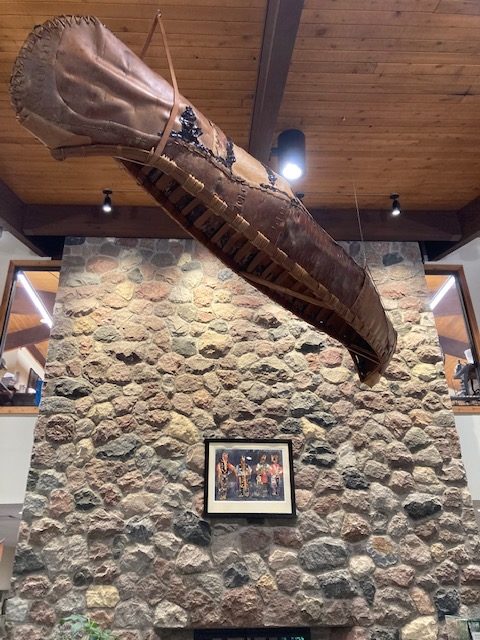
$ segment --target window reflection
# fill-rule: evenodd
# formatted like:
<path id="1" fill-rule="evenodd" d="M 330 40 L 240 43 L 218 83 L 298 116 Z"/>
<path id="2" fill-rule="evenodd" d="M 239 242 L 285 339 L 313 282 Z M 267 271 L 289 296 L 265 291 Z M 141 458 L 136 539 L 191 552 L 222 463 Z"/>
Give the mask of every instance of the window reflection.
<path id="1" fill-rule="evenodd" d="M 465 306 L 465 293 L 462 288 L 457 271 L 450 272 L 446 269 L 441 272 L 430 272 L 427 267 L 426 272 L 427 287 L 431 295 L 430 304 L 434 317 L 444 360 L 445 373 L 451 397 L 456 404 L 476 404 L 480 403 L 479 375 L 480 365 L 472 331 L 477 331 L 474 320 L 468 317 Z"/>
<path id="2" fill-rule="evenodd" d="M 59 270 L 42 268 L 32 269 L 15 268 L 8 298 L 5 296 L 7 311 L 3 329 L 0 368 L 0 405 L 28 406 L 39 404 L 44 377 L 46 359 L 54 305 L 59 279 Z"/>

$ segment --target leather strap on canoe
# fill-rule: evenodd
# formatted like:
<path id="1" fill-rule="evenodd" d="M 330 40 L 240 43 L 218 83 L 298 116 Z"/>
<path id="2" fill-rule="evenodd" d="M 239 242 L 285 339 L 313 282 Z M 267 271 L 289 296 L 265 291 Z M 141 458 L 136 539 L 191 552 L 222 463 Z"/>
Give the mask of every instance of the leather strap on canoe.
<path id="1" fill-rule="evenodd" d="M 173 128 L 179 107 L 179 94 L 177 81 L 175 72 L 165 30 L 161 17 L 161 11 L 157 11 L 152 23 L 144 45 L 139 57 L 143 60 L 147 52 L 156 29 L 157 24 L 160 28 L 164 47 L 166 55 L 174 93 L 172 106 L 169 118 L 161 136 L 160 140 L 154 150 L 153 155 L 161 156 L 166 145 L 170 134 Z"/>

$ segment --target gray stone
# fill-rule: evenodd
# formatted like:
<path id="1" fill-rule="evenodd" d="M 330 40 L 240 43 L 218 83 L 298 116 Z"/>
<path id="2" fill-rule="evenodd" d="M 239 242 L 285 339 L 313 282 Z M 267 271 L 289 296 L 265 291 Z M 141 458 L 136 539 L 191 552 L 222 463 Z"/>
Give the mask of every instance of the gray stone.
<path id="1" fill-rule="evenodd" d="M 199 548 L 192 545 L 185 545 L 180 551 L 176 560 L 176 566 L 180 573 L 189 574 L 207 571 L 211 568 L 212 564 L 209 555 Z"/>
<path id="2" fill-rule="evenodd" d="M 431 438 L 427 434 L 424 429 L 420 429 L 419 427 L 412 427 L 405 435 L 403 441 L 411 451 L 415 451 L 421 448 L 426 446 L 431 443 Z"/>
<path id="3" fill-rule="evenodd" d="M 140 442 L 138 438 L 135 434 L 129 433 L 113 440 L 109 441 L 106 445 L 97 448 L 97 457 L 102 459 L 125 460 L 133 456 Z"/>
<path id="4" fill-rule="evenodd" d="M 317 409 L 322 409 L 322 402 L 318 395 L 309 391 L 294 393 L 289 403 L 291 415 L 298 418 L 314 411 Z"/>
<path id="5" fill-rule="evenodd" d="M 348 572 L 344 571 L 327 573 L 319 577 L 319 584 L 324 594 L 328 598 L 351 598 L 358 594 L 357 593 L 355 586 Z"/>
<path id="6" fill-rule="evenodd" d="M 41 410 L 43 415 L 64 414 L 75 414 L 75 404 L 73 400 L 69 398 L 54 396 L 49 397 L 44 397 L 41 402 Z"/>
<path id="7" fill-rule="evenodd" d="M 156 533 L 153 539 L 154 544 L 156 549 L 162 557 L 169 559 L 174 559 L 183 543 L 182 540 L 170 532 L 165 531 Z"/>
<path id="8" fill-rule="evenodd" d="M 69 398 L 75 399 L 87 396 L 92 392 L 93 386 L 87 381 L 80 378 L 75 378 L 63 377 L 55 380 L 53 384 L 53 391 L 55 394 Z"/>
<path id="9" fill-rule="evenodd" d="M 84 489 L 77 490 L 74 494 L 74 500 L 76 509 L 83 511 L 88 511 L 93 509 L 101 504 L 101 499 L 99 496 L 89 489 Z"/>
<path id="10" fill-rule="evenodd" d="M 72 590 L 64 596 L 55 601 L 55 609 L 60 616 L 62 617 L 77 613 L 82 613 L 86 610 L 85 594 L 81 592 Z"/>
<path id="11" fill-rule="evenodd" d="M 349 489 L 357 490 L 366 489 L 370 486 L 369 482 L 363 473 L 362 473 L 357 469 L 352 467 L 348 467 L 342 471 L 342 474 L 345 486 Z"/>
<path id="12" fill-rule="evenodd" d="M 417 520 L 438 513 L 442 510 L 442 505 L 440 500 L 436 497 L 429 494 L 416 493 L 410 495 L 407 500 L 403 503 L 403 507 L 407 513 L 412 519 Z"/>
<path id="13" fill-rule="evenodd" d="M 378 513 L 388 514 L 398 509 L 399 502 L 396 496 L 390 488 L 378 483 L 372 483 L 370 490 L 370 503 L 373 510 Z"/>
<path id="14" fill-rule="evenodd" d="M 325 442 L 317 440 L 308 444 L 301 459 L 303 464 L 321 467 L 330 467 L 335 464 L 336 458 L 333 448 Z"/>
<path id="15" fill-rule="evenodd" d="M 388 267 L 403 262 L 404 260 L 403 256 L 397 252 L 392 252 L 384 255 L 382 259 L 383 264 Z"/>
<path id="16" fill-rule="evenodd" d="M 64 486 L 65 478 L 62 474 L 52 470 L 48 470 L 40 474 L 37 483 L 37 491 L 40 493 L 46 493 L 48 494 L 55 489 Z"/>
<path id="17" fill-rule="evenodd" d="M 26 522 L 30 522 L 33 516 L 41 517 L 46 509 L 48 502 L 47 498 L 41 495 L 36 494 L 32 493 L 27 493 L 25 499 L 23 507 L 22 517 Z"/>
<path id="18" fill-rule="evenodd" d="M 434 595 L 434 603 L 436 607 L 439 620 L 444 620 L 446 615 L 455 615 L 458 613 L 461 603 L 459 594 L 457 589 L 449 589 L 439 588 Z"/>
<path id="19" fill-rule="evenodd" d="M 147 570 L 151 568 L 155 555 L 153 548 L 147 545 L 135 544 L 137 545 L 127 547 L 121 556 L 119 565 L 122 572 L 128 572 L 133 571 L 139 575 L 141 575 L 147 572 Z"/>
<path id="20" fill-rule="evenodd" d="M 296 343 L 295 348 L 302 353 L 316 353 L 320 351 L 323 347 L 325 343 L 324 337 L 318 332 L 308 331 L 299 338 Z"/>
<path id="21" fill-rule="evenodd" d="M 156 632 L 160 632 L 164 629 L 186 628 L 188 621 L 188 615 L 186 611 L 179 606 L 167 600 L 163 600 L 155 609 L 153 626 Z"/>
<path id="22" fill-rule="evenodd" d="M 126 522 L 125 529 L 126 534 L 133 542 L 142 543 L 148 543 L 150 539 L 153 535 L 155 530 L 154 524 L 150 518 L 143 516 L 135 516 Z"/>
<path id="23" fill-rule="evenodd" d="M 32 548 L 21 543 L 16 547 L 15 560 L 15 574 L 25 574 L 44 569 L 45 565 L 39 554 L 35 553 Z"/>
<path id="24" fill-rule="evenodd" d="M 172 350 L 177 353 L 183 356 L 187 357 L 195 355 L 197 352 L 195 341 L 193 339 L 184 337 L 180 337 L 172 339 Z"/>
<path id="25" fill-rule="evenodd" d="M 374 603 L 376 591 L 376 587 L 374 581 L 370 578 L 362 578 L 359 582 L 360 589 L 368 605 L 372 606 Z"/>
<path id="26" fill-rule="evenodd" d="M 250 579 L 247 566 L 242 562 L 236 562 L 225 569 L 223 573 L 223 580 L 225 587 L 230 588 L 234 588 L 242 586 L 248 583 Z"/>
<path id="27" fill-rule="evenodd" d="M 301 512 L 298 517 L 298 527 L 303 539 L 305 540 L 309 540 L 315 537 L 319 537 L 319 534 L 329 534 L 329 526 L 327 522 L 314 511 L 307 511 L 305 512 Z"/>
<path id="28" fill-rule="evenodd" d="M 206 521 L 198 517 L 195 513 L 189 511 L 185 511 L 177 516 L 173 524 L 173 529 L 176 535 L 188 542 L 204 547 L 209 546 L 211 539 L 211 533 L 210 524 Z"/>
<path id="29" fill-rule="evenodd" d="M 418 465 L 434 467 L 437 467 L 443 463 L 443 459 L 437 448 L 433 445 L 421 450 L 414 454 L 415 462 Z"/>
<path id="30" fill-rule="evenodd" d="M 19 624 L 25 622 L 29 606 L 28 601 L 25 600 L 19 597 L 11 597 L 6 602 L 6 611 L 7 619 L 9 623 L 15 623 Z"/>
<path id="31" fill-rule="evenodd" d="M 119 603 L 115 609 L 114 625 L 119 628 L 132 629 L 147 629 L 151 628 L 153 616 L 150 607 L 144 602 L 140 600 L 130 599 Z"/>
<path id="32" fill-rule="evenodd" d="M 344 544 L 333 538 L 324 537 L 308 543 L 301 549 L 298 555 L 298 560 L 301 567 L 310 571 L 316 571 L 344 565 L 347 561 L 347 551 Z"/>
<path id="33" fill-rule="evenodd" d="M 366 550 L 377 566 L 384 568 L 394 565 L 398 563 L 397 547 L 388 536 L 372 536 L 366 546 Z"/>
<path id="34" fill-rule="evenodd" d="M 400 640 L 400 631 L 397 629 L 374 629 L 371 633 L 369 640 Z"/>

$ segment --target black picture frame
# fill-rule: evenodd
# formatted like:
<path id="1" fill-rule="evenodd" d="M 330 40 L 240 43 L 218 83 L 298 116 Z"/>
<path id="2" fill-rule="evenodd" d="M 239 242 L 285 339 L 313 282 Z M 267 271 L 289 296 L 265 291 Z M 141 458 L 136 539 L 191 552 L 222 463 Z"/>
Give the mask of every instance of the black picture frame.
<path id="1" fill-rule="evenodd" d="M 206 517 L 259 519 L 282 518 L 296 518 L 296 512 L 292 444 L 290 440 L 264 439 L 205 439 L 204 513 Z"/>

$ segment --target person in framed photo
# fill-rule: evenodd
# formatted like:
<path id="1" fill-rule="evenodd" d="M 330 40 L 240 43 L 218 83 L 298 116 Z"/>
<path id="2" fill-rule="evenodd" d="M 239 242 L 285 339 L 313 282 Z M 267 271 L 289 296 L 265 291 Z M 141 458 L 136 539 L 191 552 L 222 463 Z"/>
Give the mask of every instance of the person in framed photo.
<path id="1" fill-rule="evenodd" d="M 229 455 L 228 451 L 224 450 L 218 463 L 216 469 L 217 488 L 218 500 L 226 500 L 229 493 L 229 486 L 231 474 L 236 478 L 236 468 L 229 460 Z"/>
<path id="2" fill-rule="evenodd" d="M 246 455 L 241 455 L 239 463 L 236 468 L 236 473 L 238 485 L 238 489 L 237 493 L 238 497 L 243 498 L 248 498 L 250 495 L 250 481 L 252 473 L 252 467 L 248 464 Z"/>
<path id="3" fill-rule="evenodd" d="M 270 475 L 270 488 L 272 496 L 280 496 L 280 489 L 281 479 L 283 474 L 283 470 L 282 466 L 279 462 L 279 458 L 278 454 L 271 454 Z"/>
<path id="4" fill-rule="evenodd" d="M 259 460 L 257 464 L 255 469 L 256 475 L 256 484 L 257 494 L 259 497 L 266 498 L 270 495 L 270 465 L 267 461 L 267 454 L 262 452 L 259 457 Z"/>

